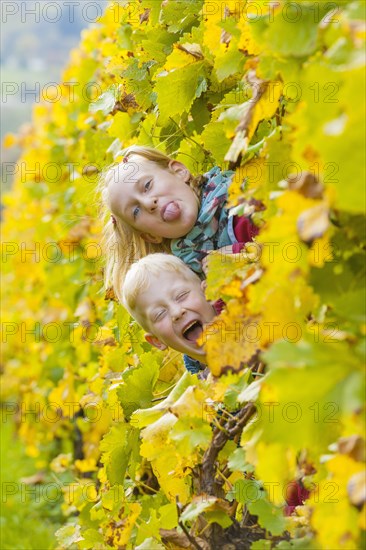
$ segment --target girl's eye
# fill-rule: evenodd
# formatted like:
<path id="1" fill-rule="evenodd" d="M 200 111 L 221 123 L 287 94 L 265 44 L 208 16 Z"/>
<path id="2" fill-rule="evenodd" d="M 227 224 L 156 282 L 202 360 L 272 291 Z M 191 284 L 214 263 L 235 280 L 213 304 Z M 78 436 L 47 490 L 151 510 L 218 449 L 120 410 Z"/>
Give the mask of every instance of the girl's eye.
<path id="1" fill-rule="evenodd" d="M 186 297 L 189 292 L 190 291 L 185 291 L 181 293 L 177 296 L 177 300 L 180 300 Z"/>
<path id="2" fill-rule="evenodd" d="M 136 207 L 133 211 L 133 217 L 135 220 L 140 210 L 139 207 Z"/>
<path id="3" fill-rule="evenodd" d="M 149 190 L 151 186 L 151 180 L 149 180 L 149 181 L 145 183 L 144 188 L 145 190 Z"/>

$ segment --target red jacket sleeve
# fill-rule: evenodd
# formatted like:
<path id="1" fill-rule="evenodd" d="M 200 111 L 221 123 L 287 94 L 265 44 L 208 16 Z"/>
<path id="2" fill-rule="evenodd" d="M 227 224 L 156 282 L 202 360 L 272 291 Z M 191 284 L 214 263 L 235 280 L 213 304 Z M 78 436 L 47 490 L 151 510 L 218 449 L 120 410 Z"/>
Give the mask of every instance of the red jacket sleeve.
<path id="1" fill-rule="evenodd" d="M 249 242 L 258 234 L 259 230 L 251 221 L 250 219 L 244 216 L 234 216 L 233 224 L 233 228 L 235 237 L 238 242 L 232 245 L 232 253 L 239 253 L 243 248 L 245 243 Z"/>
<path id="2" fill-rule="evenodd" d="M 219 315 L 226 305 L 224 301 L 221 298 L 217 300 L 212 304 L 214 309 L 215 309 L 216 315 Z"/>
<path id="3" fill-rule="evenodd" d="M 286 490 L 286 500 L 287 506 L 285 506 L 284 513 L 287 516 L 291 515 L 294 511 L 297 506 L 303 504 L 305 500 L 309 498 L 310 492 L 303 486 L 301 482 L 297 481 L 292 481 L 287 485 Z"/>

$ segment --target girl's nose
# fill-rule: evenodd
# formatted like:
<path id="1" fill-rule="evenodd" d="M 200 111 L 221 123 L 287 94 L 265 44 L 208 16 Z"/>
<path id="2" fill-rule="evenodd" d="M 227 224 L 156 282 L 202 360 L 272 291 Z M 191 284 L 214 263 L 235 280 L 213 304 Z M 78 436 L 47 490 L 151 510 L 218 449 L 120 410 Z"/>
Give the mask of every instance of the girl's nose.
<path id="1" fill-rule="evenodd" d="M 158 205 L 158 202 L 157 198 L 150 197 L 146 197 L 144 204 L 145 208 L 150 212 L 155 211 Z"/>

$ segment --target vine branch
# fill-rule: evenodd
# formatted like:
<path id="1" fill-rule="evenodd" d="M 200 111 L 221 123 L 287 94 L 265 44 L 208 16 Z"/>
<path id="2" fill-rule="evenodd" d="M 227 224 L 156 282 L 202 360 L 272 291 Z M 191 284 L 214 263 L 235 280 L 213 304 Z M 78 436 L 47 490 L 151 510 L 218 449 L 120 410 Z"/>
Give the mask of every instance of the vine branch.
<path id="1" fill-rule="evenodd" d="M 201 488 L 202 492 L 210 495 L 219 496 L 218 492 L 220 491 L 219 485 L 215 479 L 216 469 L 216 461 L 219 453 L 223 448 L 229 439 L 242 432 L 244 427 L 255 411 L 255 405 L 252 403 L 247 403 L 238 413 L 235 418 L 231 418 L 227 421 L 221 417 L 220 422 L 220 426 L 215 428 L 211 444 L 205 452 L 202 461 Z"/>

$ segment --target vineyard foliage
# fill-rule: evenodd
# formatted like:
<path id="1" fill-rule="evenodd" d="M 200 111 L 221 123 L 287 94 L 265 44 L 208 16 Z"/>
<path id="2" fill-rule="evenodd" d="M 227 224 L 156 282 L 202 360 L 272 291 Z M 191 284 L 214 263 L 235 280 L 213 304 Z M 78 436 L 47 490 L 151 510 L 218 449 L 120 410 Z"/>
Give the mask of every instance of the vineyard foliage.
<path id="1" fill-rule="evenodd" d="M 79 48 L 73 51 L 59 89 L 34 107 L 32 124 L 6 140 L 9 146 L 15 139 L 22 147 L 11 193 L 4 199 L 3 242 L 3 353 L 4 357 L 3 398 L 17 422 L 19 436 L 39 471 L 50 469 L 63 489 L 65 524 L 57 533 L 59 548 L 108 549 L 218 548 L 230 543 L 239 548 L 286 548 L 357 549 L 364 543 L 365 498 L 363 400 L 364 388 L 363 356 L 365 331 L 363 275 L 365 182 L 364 163 L 364 30 L 364 1 L 265 1 L 142 0 L 110 2 L 98 23 L 83 31 Z M 207 381 L 185 372 L 179 353 L 153 351 L 144 340 L 143 333 L 111 295 L 102 291 L 102 266 L 96 188 L 100 171 L 120 158 L 121 149 L 135 143 L 156 147 L 185 163 L 197 175 L 216 165 L 235 170 L 229 201 L 239 214 L 251 208 L 261 234 L 238 256 L 209 255 L 207 298 L 224 298 L 227 307 L 204 336 L 210 374 Z M 284 516 L 285 497 L 296 479 L 310 491 L 310 498 L 290 516 Z M 257 373 L 247 366 L 255 353 L 257 358 Z"/>

